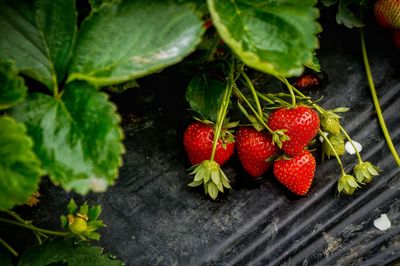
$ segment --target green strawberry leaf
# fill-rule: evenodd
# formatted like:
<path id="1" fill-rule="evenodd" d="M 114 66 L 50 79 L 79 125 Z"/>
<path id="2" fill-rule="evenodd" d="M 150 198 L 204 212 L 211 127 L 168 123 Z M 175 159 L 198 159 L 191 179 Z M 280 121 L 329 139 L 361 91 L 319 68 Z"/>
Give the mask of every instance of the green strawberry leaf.
<path id="1" fill-rule="evenodd" d="M 6 109 L 11 107 L 17 104 L 23 100 L 26 95 L 27 89 L 24 82 L 22 78 L 18 76 L 18 72 L 13 61 L 5 61 L 0 63 L 0 110 Z"/>
<path id="2" fill-rule="evenodd" d="M 96 220 L 99 216 L 101 213 L 102 209 L 101 205 L 96 205 L 94 206 L 90 208 L 89 207 L 88 214 L 88 220 L 91 221 Z"/>
<path id="3" fill-rule="evenodd" d="M 32 152 L 33 143 L 31 139 L 26 133 L 24 125 L 18 123 L 10 117 L 5 116 L 0 118 L 0 192 L 0 209 L 9 209 L 18 204 L 26 203 L 33 192 L 37 190 L 41 172 L 40 163 L 33 151 Z"/>
<path id="4" fill-rule="evenodd" d="M 107 100 L 107 95 L 102 92 L 98 92 L 95 87 L 83 82 L 74 82 L 67 85 L 60 99 L 51 97 L 41 93 L 33 93 L 28 96 L 26 101 L 11 110 L 11 114 L 18 120 L 25 123 L 28 129 L 28 133 L 35 142 L 34 151 L 41 160 L 44 168 L 54 183 L 59 184 L 68 191 L 73 190 L 81 194 L 86 194 L 89 190 L 101 192 L 105 190 L 109 184 L 113 183 L 118 174 L 118 169 L 122 162 L 121 158 L 124 148 L 122 143 L 123 133 L 119 126 L 120 118 L 116 112 L 116 107 Z"/>
<path id="5" fill-rule="evenodd" d="M 10 0 L 0 0 L 0 59 L 11 59 L 15 60 L 17 69 L 26 75 L 44 84 L 52 91 L 54 91 L 58 83 L 64 79 L 76 33 L 76 13 L 74 0 L 20 0 L 16 1 Z"/>
<path id="6" fill-rule="evenodd" d="M 18 264 L 20 266 L 35 266 L 58 265 L 72 265 L 87 266 L 91 265 L 102 266 L 111 266 L 124 265 L 121 261 L 113 259 L 110 255 L 103 254 L 103 250 L 101 247 L 93 246 L 88 242 L 84 241 L 77 243 L 71 239 L 67 239 L 65 240 L 60 238 L 51 241 L 47 241 L 41 245 L 29 248 L 23 253 Z"/>
<path id="7" fill-rule="evenodd" d="M 364 27 L 365 25 L 362 21 L 359 14 L 357 14 L 352 10 L 359 11 L 360 11 L 362 7 L 366 5 L 366 2 L 363 0 L 339 0 L 338 11 L 336 15 L 336 20 L 338 24 L 342 24 L 348 28 L 359 27 Z"/>
<path id="8" fill-rule="evenodd" d="M 94 10 L 91 14 L 83 23 L 77 38 L 75 49 L 71 64 L 69 80 L 82 79 L 99 86 L 111 85 L 138 78 L 160 70 L 179 61 L 192 52 L 200 41 L 203 33 L 202 23 L 189 5 L 178 5 L 172 2 L 159 0 L 147 1 L 123 1 L 119 4 L 104 4 L 98 9 Z"/>
<path id="9" fill-rule="evenodd" d="M 208 75 L 203 74 L 195 77 L 191 80 L 187 88 L 186 95 L 186 99 L 189 103 L 191 109 L 199 113 L 206 119 L 216 122 L 220 105 L 222 101 L 225 89 L 225 85 L 223 82 Z"/>
<path id="10" fill-rule="evenodd" d="M 262 1 L 241 0 L 233 1 L 228 1 L 208 0 L 208 5 L 213 22 L 224 42 L 231 47 L 234 52 L 241 58 L 244 63 L 251 67 L 264 72 L 275 75 L 292 76 L 302 74 L 304 64 L 311 62 L 315 49 L 318 48 L 318 40 L 316 35 L 321 29 L 316 20 L 319 14 L 317 9 L 313 7 L 316 1 L 312 0 Z"/>
<path id="11" fill-rule="evenodd" d="M 67 206 L 68 212 L 72 214 L 76 214 L 78 206 L 77 205 L 75 201 L 73 201 L 75 200 L 71 198 L 71 199 Z"/>
<path id="12" fill-rule="evenodd" d="M 318 59 L 315 54 L 314 54 L 311 60 L 310 61 L 305 63 L 305 66 L 312 70 L 313 70 L 317 72 L 321 72 L 321 68 L 320 63 Z"/>

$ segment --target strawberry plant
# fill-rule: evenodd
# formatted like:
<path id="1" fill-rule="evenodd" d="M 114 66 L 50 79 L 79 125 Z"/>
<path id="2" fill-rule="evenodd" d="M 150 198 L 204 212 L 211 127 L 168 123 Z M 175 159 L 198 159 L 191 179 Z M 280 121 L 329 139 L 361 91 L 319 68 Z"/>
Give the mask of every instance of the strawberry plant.
<path id="1" fill-rule="evenodd" d="M 0 163 L 0 210 L 5 217 L 0 217 L 0 222 L 30 230 L 37 239 L 39 245 L 25 249 L 21 255 L 6 241 L 0 238 L 0 244 L 16 257 L 19 265 L 49 265 L 60 263 L 75 265 L 120 265 L 120 262 L 102 254 L 102 250 L 90 244 L 89 240 L 99 240 L 100 234 L 96 231 L 106 225 L 99 219 L 101 206 L 89 207 L 86 203 L 79 207 L 72 199 L 67 207 L 68 212 L 61 217 L 61 232 L 35 226 L 12 210 L 16 206 L 36 201 L 41 180 L 46 177 L 55 185 L 69 192 L 85 195 L 90 192 L 103 192 L 116 181 L 125 151 L 121 121 L 116 105 L 110 101 L 107 92 L 115 92 L 138 86 L 140 78 L 158 72 L 181 61 L 190 54 L 185 63 L 197 69 L 187 87 L 186 97 L 195 121 L 188 125 L 183 135 L 183 146 L 187 154 L 193 180 L 187 184 L 191 187 L 201 186 L 205 193 L 213 199 L 232 188 L 230 177 L 224 173 L 223 167 L 236 152 L 240 163 L 251 179 L 263 177 L 271 167 L 273 174 L 280 183 L 296 195 L 305 196 L 311 188 L 317 164 L 312 151 L 321 147 L 323 159 L 335 157 L 341 172 L 337 184 L 337 193 L 350 195 L 370 181 L 382 171 L 370 162 L 363 160 L 354 142 L 341 124 L 341 114 L 349 110 L 343 106 L 328 110 L 306 94 L 308 89 L 320 87 L 320 67 L 316 54 L 321 27 L 317 20 L 319 13 L 314 0 L 264 1 L 245 0 L 231 1 L 130 1 L 126 0 L 90 1 L 90 8 L 80 10 L 74 0 L 24 0 L 18 1 L 0 0 L 0 155 L 4 158 Z M 337 22 L 348 27 L 363 27 L 362 12 L 354 12 L 354 5 L 364 8 L 368 5 L 364 2 L 323 0 L 328 7 L 338 3 Z M 374 101 L 383 131 L 396 161 L 398 157 L 384 124 L 369 68 L 364 39 L 361 34 L 365 65 Z M 262 73 L 276 79 L 284 89 L 268 90 L 257 85 L 252 77 L 253 73 Z M 358 163 L 350 174 L 340 158 L 345 152 L 345 140 L 354 148 Z M 386 15 L 390 24 L 397 30 L 398 12 L 390 13 L 377 2 L 376 13 L 379 19 Z M 301 76 L 306 68 L 310 71 L 291 84 L 290 78 Z M 1 255 L 0 264 L 9 264 L 9 257 Z M 320 136 L 320 146 L 316 140 L 316 135 Z"/>
<path id="2" fill-rule="evenodd" d="M 105 86 L 123 83 L 160 70 L 181 60 L 192 51 L 199 42 L 203 31 L 201 22 L 191 5 L 168 3 L 157 1 L 146 3 L 139 1 L 92 1 L 93 9 L 79 24 L 75 0 L 61 1 L 36 0 L 32 1 L 13 1 L 1 0 L 0 5 L 0 106 L 3 115 L 0 119 L 0 153 L 3 157 L 0 174 L 0 210 L 7 210 L 16 205 L 26 203 L 31 194 L 37 190 L 41 177 L 48 176 L 54 184 L 62 186 L 65 190 L 85 194 L 90 191 L 101 192 L 115 182 L 124 152 L 122 129 L 119 125 L 120 119 L 114 104 L 109 101 L 106 93 L 100 89 Z M 81 216 L 71 213 L 69 217 L 71 231 L 80 236 L 85 232 L 84 237 L 99 239 L 95 232 L 89 232 L 91 221 L 80 211 Z"/>

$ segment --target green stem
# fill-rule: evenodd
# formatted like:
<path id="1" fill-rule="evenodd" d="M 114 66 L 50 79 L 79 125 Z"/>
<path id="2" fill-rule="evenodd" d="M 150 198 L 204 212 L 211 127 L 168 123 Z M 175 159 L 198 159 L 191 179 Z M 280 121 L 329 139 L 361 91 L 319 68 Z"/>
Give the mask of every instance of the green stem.
<path id="1" fill-rule="evenodd" d="M 325 136 L 324 131 L 323 133 L 321 129 L 319 129 L 319 134 L 324 140 L 325 141 L 326 141 L 332 150 L 337 161 L 341 169 L 342 173 L 342 175 L 345 175 L 346 174 L 344 170 L 343 165 L 337 153 L 329 139 Z"/>
<path id="2" fill-rule="evenodd" d="M 359 163 L 359 164 L 363 163 L 363 161 L 360 154 L 357 149 L 354 143 L 353 142 L 353 141 L 347 133 L 345 129 L 341 126 L 340 127 L 340 128 L 343 133 L 354 149 L 356 153 Z"/>
<path id="3" fill-rule="evenodd" d="M 265 95 L 259 92 L 257 92 L 258 97 L 267 102 L 270 104 L 274 104 L 275 102 L 271 99 Z"/>
<path id="4" fill-rule="evenodd" d="M 19 256 L 17 252 L 7 243 L 2 239 L 0 237 L 0 244 L 1 244 L 11 253 L 16 257 L 18 257 Z"/>
<path id="5" fill-rule="evenodd" d="M 296 99 L 293 89 L 293 87 L 288 81 L 285 77 L 278 77 L 278 79 L 280 79 L 287 87 L 291 96 L 291 99 L 292 107 L 295 107 L 296 105 Z"/>
<path id="6" fill-rule="evenodd" d="M 16 213 L 12 211 L 6 210 L 3 211 L 6 213 L 17 220 L 18 221 L 25 224 L 30 224 L 31 222 L 23 219 Z M 34 231 L 32 231 L 35 236 L 40 244 L 42 244 L 41 236 L 46 237 L 48 237 L 42 233 Z"/>
<path id="7" fill-rule="evenodd" d="M 18 221 L 22 223 L 29 223 L 23 219 L 16 213 L 12 211 L 6 210 L 2 211 L 4 212 L 10 216 L 14 218 Z"/>
<path id="8" fill-rule="evenodd" d="M 268 126 L 264 121 L 263 116 L 260 116 L 254 108 L 249 101 L 237 87 L 236 85 L 235 87 L 235 91 L 238 96 L 245 102 L 254 114 L 259 122 L 260 123 L 272 134 L 274 133 L 274 131 L 268 127 Z"/>
<path id="9" fill-rule="evenodd" d="M 221 104 L 218 115 L 214 134 L 213 144 L 211 158 L 210 156 L 210 161 L 213 161 L 215 156 L 216 149 L 220 135 L 223 124 L 229 105 L 230 98 L 231 96 L 234 79 L 233 75 L 234 73 L 234 59 L 232 59 L 232 61 L 230 65 L 228 81 L 225 90 L 222 103 Z"/>
<path id="10" fill-rule="evenodd" d="M 255 101 L 259 116 L 263 117 L 263 113 L 257 94 L 257 92 L 254 87 L 251 81 L 246 73 L 242 70 L 239 70 L 240 74 L 242 75 L 246 82 L 249 88 L 252 93 L 253 97 Z"/>
<path id="11" fill-rule="evenodd" d="M 10 220 L 2 218 L 0 218 L 0 222 L 2 222 L 18 226 L 23 227 L 30 230 L 40 232 L 49 235 L 64 236 L 68 236 L 71 234 L 68 232 L 63 232 L 55 231 L 39 228 L 30 224 L 27 224 Z"/>
<path id="12" fill-rule="evenodd" d="M 363 30 L 361 29 L 360 33 L 363 58 L 364 63 L 368 82 L 372 96 L 373 101 L 378 119 L 385 138 L 388 146 L 394 158 L 397 165 L 398 166 L 400 166 L 400 159 L 398 154 L 393 144 L 392 140 L 388 131 L 386 125 L 380 106 L 372 76 L 372 75 L 369 63 L 368 58 Z"/>

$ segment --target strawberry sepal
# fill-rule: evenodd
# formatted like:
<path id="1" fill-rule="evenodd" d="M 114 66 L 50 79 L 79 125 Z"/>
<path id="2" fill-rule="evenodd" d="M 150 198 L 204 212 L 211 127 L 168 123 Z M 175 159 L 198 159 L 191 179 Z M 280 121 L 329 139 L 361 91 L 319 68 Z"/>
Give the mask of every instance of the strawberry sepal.
<path id="1" fill-rule="evenodd" d="M 216 161 L 212 160 L 205 160 L 199 164 L 192 167 L 193 171 L 189 174 L 194 175 L 194 178 L 192 182 L 187 185 L 191 187 L 195 187 L 199 186 L 203 184 L 206 196 L 208 194 L 214 201 L 220 192 L 223 193 L 225 188 L 227 189 L 231 189 L 229 180 L 223 172 L 219 165 Z"/>
<path id="2" fill-rule="evenodd" d="M 369 162 L 362 162 L 354 167 L 354 175 L 359 183 L 369 183 L 371 182 L 373 177 L 379 175 L 381 171 L 381 169 Z"/>
<path id="3" fill-rule="evenodd" d="M 283 142 L 290 140 L 290 137 L 284 133 L 288 131 L 285 129 L 278 129 L 272 133 L 272 137 L 273 143 L 275 143 L 281 150 Z"/>
<path id="4" fill-rule="evenodd" d="M 356 189 L 360 188 L 360 186 L 357 181 L 352 175 L 344 174 L 339 178 L 338 185 L 338 190 L 339 194 L 342 193 L 346 194 L 347 195 L 352 195 Z"/>

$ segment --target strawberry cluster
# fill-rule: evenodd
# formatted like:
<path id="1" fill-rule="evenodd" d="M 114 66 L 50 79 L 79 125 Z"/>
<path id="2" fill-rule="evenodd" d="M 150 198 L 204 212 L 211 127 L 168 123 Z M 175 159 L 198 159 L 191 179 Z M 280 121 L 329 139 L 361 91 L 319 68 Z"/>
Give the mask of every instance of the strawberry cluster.
<path id="1" fill-rule="evenodd" d="M 308 148 L 318 133 L 322 144 L 322 157 L 335 157 L 341 169 L 341 176 L 338 180 L 337 192 L 350 195 L 361 186 L 371 182 L 372 178 L 380 173 L 379 168 L 368 162 L 364 162 L 356 148 L 354 143 L 340 124 L 338 112 L 346 112 L 349 108 L 341 107 L 331 110 L 326 110 L 317 104 L 288 82 L 286 78 L 277 76 L 288 88 L 290 94 L 280 93 L 261 93 L 255 89 L 250 79 L 241 67 L 231 67 L 223 96 L 215 122 L 199 119 L 185 130 L 183 142 L 192 168 L 193 181 L 188 185 L 194 187 L 203 185 L 205 191 L 211 198 L 216 199 L 219 193 L 231 188 L 229 180 L 220 167 L 230 159 L 236 148 L 239 161 L 243 168 L 252 179 L 262 177 L 272 166 L 273 174 L 278 181 L 290 191 L 297 195 L 304 196 L 309 191 L 315 175 L 316 161 Z M 347 173 L 339 157 L 345 154 L 345 138 L 355 148 L 359 164 L 355 166 L 353 175 Z M 229 108 L 233 108 L 231 96 L 235 96 L 238 108 L 250 124 L 243 124 L 239 127 L 239 122 L 229 122 L 227 115 Z M 237 81 L 241 82 L 239 87 Z"/>
<path id="2" fill-rule="evenodd" d="M 258 131 L 253 127 L 248 126 L 239 128 L 235 135 L 238 157 L 245 171 L 252 177 L 259 177 L 265 174 L 272 164 L 274 174 L 278 181 L 294 193 L 298 195 L 305 195 L 308 191 L 310 187 L 314 176 L 316 164 L 315 159 L 311 153 L 305 149 L 313 138 L 317 135 L 319 128 L 320 121 L 317 113 L 312 109 L 306 106 L 297 106 L 294 108 L 280 108 L 271 113 L 267 123 L 272 130 L 283 130 L 288 138 L 280 147 L 273 140 L 271 134 L 263 131 Z M 184 146 L 187 152 L 190 162 L 194 165 L 206 160 L 210 157 L 212 149 L 213 132 L 213 128 L 208 125 L 197 122 L 188 127 L 184 135 Z M 219 165 L 223 165 L 232 155 L 234 151 L 235 142 L 224 139 L 219 139 L 215 153 L 215 160 Z M 279 156 L 283 151 L 285 156 Z"/>

